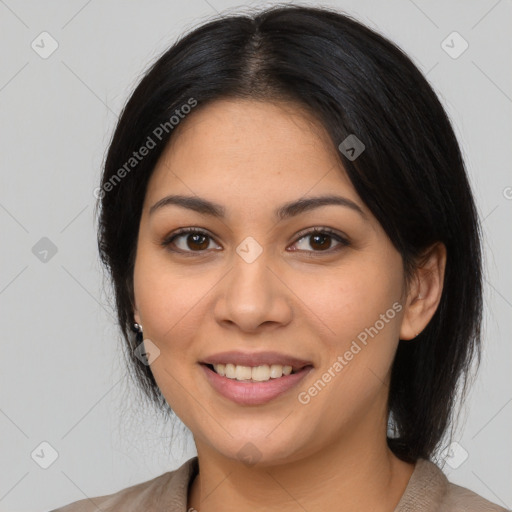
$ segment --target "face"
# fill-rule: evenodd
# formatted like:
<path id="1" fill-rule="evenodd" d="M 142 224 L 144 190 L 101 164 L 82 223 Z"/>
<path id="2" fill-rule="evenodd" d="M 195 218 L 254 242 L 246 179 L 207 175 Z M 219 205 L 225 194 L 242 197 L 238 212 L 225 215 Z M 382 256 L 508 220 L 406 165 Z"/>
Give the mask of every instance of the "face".
<path id="1" fill-rule="evenodd" d="M 134 274 L 135 320 L 142 324 L 147 351 L 156 346 L 160 352 L 151 364 L 153 375 L 172 409 L 192 431 L 198 449 L 234 460 L 247 458 L 270 464 L 296 460 L 332 447 L 361 433 L 381 432 L 386 412 L 389 373 L 398 342 L 403 314 L 404 278 L 402 259 L 375 218 L 357 195 L 322 127 L 296 106 L 244 100 L 221 100 L 193 112 L 182 124 L 158 163 L 148 185 L 140 225 Z M 195 201 L 186 203 L 163 199 L 169 196 L 185 196 Z M 310 202 L 325 196 L 338 197 L 338 202 Z M 198 199 L 215 204 L 217 209 L 198 203 Z"/>

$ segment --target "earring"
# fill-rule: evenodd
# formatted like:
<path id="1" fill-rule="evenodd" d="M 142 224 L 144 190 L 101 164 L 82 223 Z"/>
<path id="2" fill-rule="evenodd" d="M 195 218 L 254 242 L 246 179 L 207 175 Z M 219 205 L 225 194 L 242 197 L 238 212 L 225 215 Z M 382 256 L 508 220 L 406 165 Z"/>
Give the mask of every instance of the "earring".
<path id="1" fill-rule="evenodd" d="M 132 329 L 136 334 L 136 339 L 137 343 L 141 343 L 143 340 L 143 333 L 142 325 L 137 323 L 133 323 L 132 325 Z"/>

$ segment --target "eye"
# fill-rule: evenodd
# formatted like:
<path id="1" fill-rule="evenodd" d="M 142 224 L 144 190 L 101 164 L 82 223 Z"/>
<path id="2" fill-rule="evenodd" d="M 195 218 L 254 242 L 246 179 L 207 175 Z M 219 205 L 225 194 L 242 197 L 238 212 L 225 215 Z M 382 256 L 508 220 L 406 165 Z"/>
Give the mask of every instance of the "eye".
<path id="1" fill-rule="evenodd" d="M 182 228 L 163 240 L 161 244 L 163 246 L 174 252 L 190 253 L 193 252 L 203 252 L 208 249 L 212 240 L 211 236 L 205 231 L 195 228 Z M 170 248 L 171 245 L 178 247 L 178 250 Z M 179 243 L 175 242 L 179 239 Z"/>
<path id="2" fill-rule="evenodd" d="M 173 252 L 193 255 L 193 253 L 203 253 L 208 250 L 213 239 L 210 234 L 203 230 L 196 228 L 182 228 L 164 239 L 161 243 L 162 246 Z M 315 250 L 312 251 L 304 248 L 294 249 L 292 251 L 319 253 L 325 252 L 330 253 L 339 251 L 344 247 L 349 246 L 350 242 L 343 236 L 330 228 L 324 227 L 319 227 L 298 234 L 299 238 L 294 245 L 298 244 L 309 245 Z M 338 242 L 332 250 L 332 240 Z M 177 247 L 177 250 L 170 247 L 172 246 Z"/>
<path id="3" fill-rule="evenodd" d="M 315 250 L 311 251 L 306 248 L 303 252 L 335 252 L 340 250 L 344 247 L 350 245 L 350 242 L 344 237 L 330 228 L 323 227 L 319 228 L 315 228 L 304 233 L 300 233 L 298 241 L 294 244 L 299 244 L 303 241 L 303 246 L 309 246 L 314 248 Z M 331 246 L 333 239 L 338 243 L 333 250 Z M 303 248 L 298 250 L 303 251 Z"/>

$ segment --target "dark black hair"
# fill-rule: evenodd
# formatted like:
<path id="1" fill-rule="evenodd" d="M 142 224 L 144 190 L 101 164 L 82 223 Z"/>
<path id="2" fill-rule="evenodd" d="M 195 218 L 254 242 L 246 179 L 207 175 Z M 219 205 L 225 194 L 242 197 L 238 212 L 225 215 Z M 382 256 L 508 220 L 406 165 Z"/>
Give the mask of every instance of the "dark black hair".
<path id="1" fill-rule="evenodd" d="M 438 97 L 416 66 L 395 44 L 348 16 L 323 7 L 276 6 L 259 12 L 226 16 L 208 21 L 182 37 L 151 65 L 124 107 L 106 157 L 99 198 L 98 246 L 114 288 L 117 315 L 133 375 L 152 403 L 169 408 L 148 367 L 132 354 L 136 344 L 133 325 L 133 275 L 139 223 L 148 180 L 167 142 L 173 135 L 176 118 L 194 114 L 201 106 L 221 98 L 248 98 L 271 102 L 290 101 L 310 112 L 326 129 L 335 147 L 353 133 L 366 147 L 356 160 L 339 150 L 339 158 L 359 196 L 375 216 L 402 257 L 406 276 L 411 275 L 424 251 L 437 241 L 446 245 L 447 253 L 444 287 L 439 306 L 425 330 L 413 341 L 400 340 L 392 368 L 388 403 L 396 434 L 387 438 L 390 449 L 401 459 L 412 463 L 419 458 L 431 458 L 452 421 L 459 383 L 465 395 L 472 362 L 476 353 L 479 364 L 482 306 L 481 241 L 478 217 L 457 139 Z M 141 147 L 150 145 L 148 136 L 154 144 L 143 158 L 130 160 Z"/>

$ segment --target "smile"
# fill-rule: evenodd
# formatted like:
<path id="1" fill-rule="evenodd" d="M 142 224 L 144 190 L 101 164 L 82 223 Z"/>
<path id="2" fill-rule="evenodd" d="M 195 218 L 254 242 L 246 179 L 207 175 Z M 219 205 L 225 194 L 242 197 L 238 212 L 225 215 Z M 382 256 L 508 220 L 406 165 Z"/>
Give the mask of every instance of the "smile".
<path id="1" fill-rule="evenodd" d="M 309 362 L 277 355 L 273 353 L 252 354 L 230 353 L 224 353 L 210 358 L 200 363 L 203 374 L 215 392 L 225 398 L 239 405 L 263 405 L 286 393 L 299 384 L 314 368 L 313 364 Z M 272 363 L 271 360 L 289 364 L 282 364 Z"/>
<path id="2" fill-rule="evenodd" d="M 215 364 L 210 366 L 216 373 L 224 377 L 241 381 L 250 381 L 263 382 L 272 379 L 280 378 L 284 375 L 289 375 L 293 373 L 296 373 L 290 365 L 285 365 L 285 366 L 277 364 L 257 366 L 253 367 L 228 363 L 229 364 Z"/>

